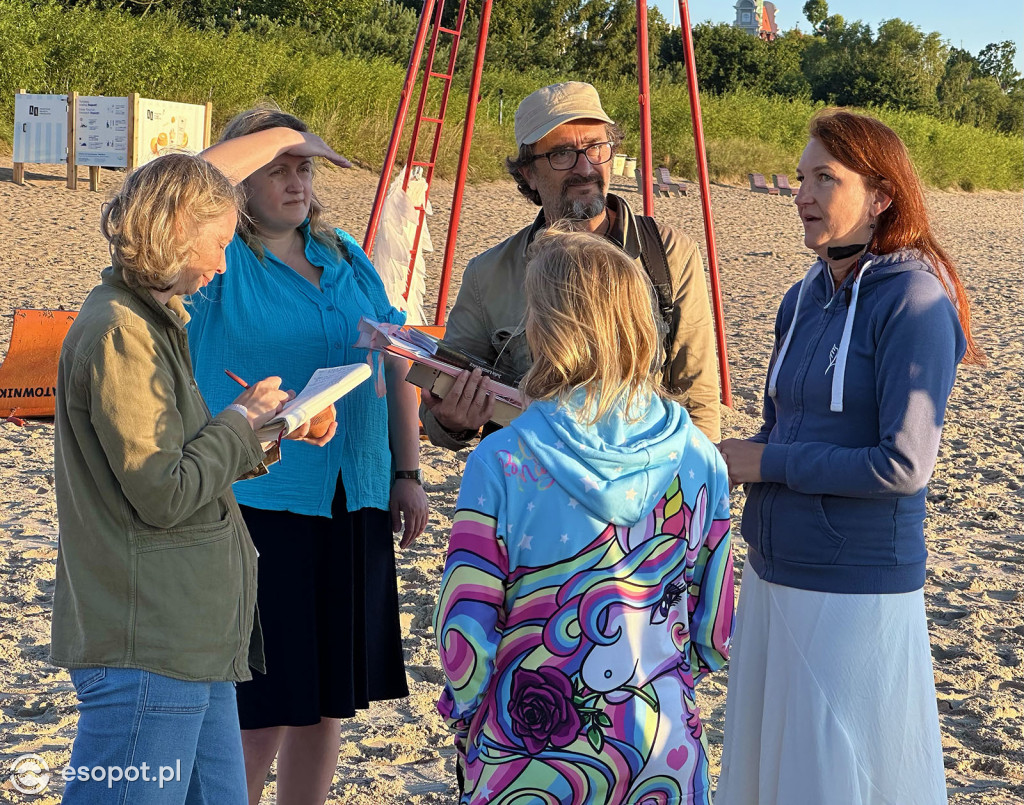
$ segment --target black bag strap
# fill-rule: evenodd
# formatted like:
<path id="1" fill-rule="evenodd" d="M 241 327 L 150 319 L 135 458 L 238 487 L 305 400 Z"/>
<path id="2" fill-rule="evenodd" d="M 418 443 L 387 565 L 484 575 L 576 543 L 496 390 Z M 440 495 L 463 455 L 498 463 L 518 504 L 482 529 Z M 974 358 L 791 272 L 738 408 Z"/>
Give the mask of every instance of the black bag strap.
<path id="1" fill-rule="evenodd" d="M 665 247 L 653 217 L 641 215 L 634 216 L 637 226 L 640 245 L 640 260 L 654 287 L 660 312 L 666 327 L 666 349 L 671 342 L 671 334 L 674 304 L 674 296 Z"/>

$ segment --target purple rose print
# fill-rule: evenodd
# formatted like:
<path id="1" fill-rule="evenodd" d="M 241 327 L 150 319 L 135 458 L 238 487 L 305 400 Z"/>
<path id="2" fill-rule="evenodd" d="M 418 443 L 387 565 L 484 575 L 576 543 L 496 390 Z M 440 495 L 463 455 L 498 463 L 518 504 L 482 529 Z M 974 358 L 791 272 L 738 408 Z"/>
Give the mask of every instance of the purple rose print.
<path id="1" fill-rule="evenodd" d="M 513 674 L 511 698 L 507 708 L 512 720 L 512 732 L 523 740 L 527 752 L 532 755 L 540 753 L 548 744 L 560 748 L 567 746 L 575 740 L 581 728 L 581 720 L 573 705 L 573 689 L 570 679 L 562 672 L 554 668 L 542 667 L 535 671 L 519 668 Z"/>

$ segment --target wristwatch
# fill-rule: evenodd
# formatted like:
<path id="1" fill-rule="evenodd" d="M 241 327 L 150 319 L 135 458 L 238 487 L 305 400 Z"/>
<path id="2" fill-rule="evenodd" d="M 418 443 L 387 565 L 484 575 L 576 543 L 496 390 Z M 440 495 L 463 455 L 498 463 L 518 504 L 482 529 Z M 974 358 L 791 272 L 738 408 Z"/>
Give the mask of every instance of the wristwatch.
<path id="1" fill-rule="evenodd" d="M 422 485 L 422 479 L 421 470 L 417 468 L 413 470 L 395 470 L 393 474 L 394 480 L 404 479 L 415 481 L 417 484 Z"/>

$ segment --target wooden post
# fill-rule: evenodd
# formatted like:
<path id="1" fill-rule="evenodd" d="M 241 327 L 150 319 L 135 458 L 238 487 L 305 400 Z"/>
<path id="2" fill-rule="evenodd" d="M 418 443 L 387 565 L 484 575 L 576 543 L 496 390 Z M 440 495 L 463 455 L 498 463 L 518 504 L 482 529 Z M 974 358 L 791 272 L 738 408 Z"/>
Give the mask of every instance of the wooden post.
<path id="1" fill-rule="evenodd" d="M 66 172 L 68 189 L 77 190 L 78 169 L 75 163 L 77 136 L 77 103 L 78 93 L 73 91 L 68 93 L 67 100 L 68 104 L 67 115 L 67 159 Z"/>
<path id="2" fill-rule="evenodd" d="M 100 166 L 89 166 L 89 174 L 90 190 L 94 192 L 99 191 L 100 187 Z"/>
<path id="3" fill-rule="evenodd" d="M 126 172 L 131 173 L 135 168 L 137 161 L 136 124 L 136 117 L 138 113 L 139 101 L 140 97 L 138 93 L 130 93 L 128 97 L 127 111 L 128 117 L 127 135 L 128 145 L 128 150 Z"/>
<path id="4" fill-rule="evenodd" d="M 24 163 L 16 162 L 12 162 L 12 181 L 18 185 L 24 185 Z M 16 94 L 25 94 L 25 89 L 19 89 Z"/>
<path id="5" fill-rule="evenodd" d="M 210 147 L 211 143 L 212 111 L 212 102 L 207 102 L 205 105 L 205 115 L 204 134 L 203 149 Z"/>

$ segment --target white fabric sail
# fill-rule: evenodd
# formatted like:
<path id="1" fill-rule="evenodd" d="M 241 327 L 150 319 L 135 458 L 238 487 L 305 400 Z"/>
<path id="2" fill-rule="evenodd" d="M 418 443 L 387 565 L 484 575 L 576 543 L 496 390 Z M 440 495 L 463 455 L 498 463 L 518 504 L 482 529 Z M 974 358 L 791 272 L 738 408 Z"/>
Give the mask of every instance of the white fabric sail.
<path id="1" fill-rule="evenodd" d="M 420 168 L 416 167 L 410 176 L 407 190 L 403 191 L 404 169 L 393 181 L 386 197 L 372 257 L 373 262 L 387 292 L 391 305 L 407 312 L 407 324 L 419 325 L 425 323 L 423 304 L 425 292 L 425 267 L 423 252 L 433 252 L 433 245 L 425 219 L 414 263 L 411 285 L 409 281 L 409 266 L 419 215 L 417 207 L 424 206 L 428 186 Z M 427 216 L 433 213 L 428 200 L 425 206 Z M 408 300 L 404 296 L 408 286 Z"/>

